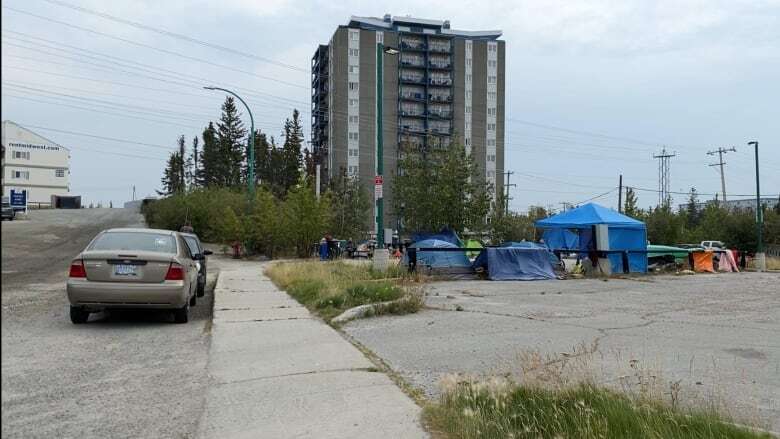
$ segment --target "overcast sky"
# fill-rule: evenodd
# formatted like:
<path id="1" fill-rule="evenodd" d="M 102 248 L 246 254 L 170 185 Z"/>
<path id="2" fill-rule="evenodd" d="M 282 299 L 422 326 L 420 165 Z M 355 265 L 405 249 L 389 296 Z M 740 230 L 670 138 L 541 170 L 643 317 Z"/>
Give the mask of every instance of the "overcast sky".
<path id="1" fill-rule="evenodd" d="M 121 203 L 131 198 L 133 184 L 141 197 L 158 190 L 166 156 L 181 133 L 190 141 L 209 121 L 218 119 L 224 95 L 199 88 L 210 84 L 239 89 L 250 100 L 258 128 L 279 138 L 283 121 L 295 107 L 301 109 L 308 138 L 310 89 L 309 62 L 316 45 L 327 42 L 337 26 L 348 22 L 350 15 L 379 16 L 387 13 L 451 21 L 452 28 L 470 30 L 502 29 L 507 46 L 507 119 L 506 170 L 513 170 L 512 208 L 523 212 L 529 205 L 560 206 L 559 202 L 580 202 L 615 188 L 622 172 L 625 185 L 656 190 L 658 165 L 652 156 L 664 147 L 677 154 L 671 161 L 671 190 L 684 192 L 693 187 L 705 195 L 721 191 L 719 173 L 707 151 L 725 146 L 738 149 L 725 155 L 728 194 L 755 194 L 753 151 L 745 143 L 753 139 L 760 142 L 762 193 L 778 195 L 780 188 L 780 1 L 492 1 L 346 1 L 224 0 L 217 2 L 180 0 L 156 1 L 2 0 L 2 118 L 13 120 L 71 149 L 72 193 L 83 195 L 86 201 Z M 241 51 L 249 56 L 174 37 L 63 6 L 62 2 Z M 642 208 L 657 204 L 656 192 L 638 192 Z M 617 190 L 597 200 L 616 208 Z M 132 144 L 66 133 L 62 131 L 126 140 Z M 687 196 L 677 195 L 674 202 L 683 202 Z"/>

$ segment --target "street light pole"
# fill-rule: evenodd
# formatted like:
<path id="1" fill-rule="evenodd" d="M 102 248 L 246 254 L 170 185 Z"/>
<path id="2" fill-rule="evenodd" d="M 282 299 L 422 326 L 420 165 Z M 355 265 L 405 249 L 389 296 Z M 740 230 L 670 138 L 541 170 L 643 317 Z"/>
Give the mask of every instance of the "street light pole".
<path id="1" fill-rule="evenodd" d="M 384 54 L 395 55 L 399 53 L 398 49 L 390 47 L 385 47 L 383 43 L 377 43 L 376 56 L 376 128 L 377 132 L 376 145 L 376 171 L 375 186 L 381 185 L 383 190 L 383 62 Z M 375 187 L 376 219 L 377 247 L 384 248 L 385 244 L 383 216 L 383 193 L 378 193 Z"/>
<path id="2" fill-rule="evenodd" d="M 758 141 L 752 141 L 747 144 L 754 146 L 755 154 L 756 180 L 756 218 L 757 236 L 756 259 L 756 267 L 759 271 L 763 271 L 765 268 L 765 257 L 763 249 L 763 214 L 760 199 L 760 189 L 759 164 Z"/>
<path id="3" fill-rule="evenodd" d="M 207 86 L 203 89 L 212 90 L 219 90 L 230 94 L 237 98 L 245 107 L 249 115 L 251 124 L 248 142 L 247 158 L 248 172 L 247 178 L 248 194 L 250 201 L 254 199 L 255 179 L 255 169 L 254 146 L 254 141 L 255 133 L 253 116 L 251 110 L 245 101 L 238 95 L 232 91 L 219 87 Z"/>

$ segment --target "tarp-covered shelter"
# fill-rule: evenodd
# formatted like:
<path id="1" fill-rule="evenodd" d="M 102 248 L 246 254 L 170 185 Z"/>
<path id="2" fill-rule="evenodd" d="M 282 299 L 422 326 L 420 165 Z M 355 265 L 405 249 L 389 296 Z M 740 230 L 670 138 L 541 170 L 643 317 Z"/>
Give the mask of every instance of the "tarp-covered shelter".
<path id="1" fill-rule="evenodd" d="M 674 259 L 674 262 L 681 263 L 688 263 L 689 250 L 687 249 L 677 247 L 660 245 L 647 245 L 648 259 L 651 263 L 654 260 L 661 258 L 667 258 Z"/>
<path id="2" fill-rule="evenodd" d="M 508 246 L 504 247 L 489 247 L 484 249 L 474 262 L 474 268 L 486 270 L 488 274 L 488 278 L 492 280 L 540 280 L 556 278 L 550 258 L 550 251 L 543 247 L 534 248 L 529 246 Z"/>
<path id="3" fill-rule="evenodd" d="M 583 253 L 596 250 L 594 231 L 594 226 L 603 224 L 608 226 L 609 241 L 609 251 L 618 251 L 607 254 L 614 272 L 623 272 L 623 255 L 619 252 L 627 252 L 629 272 L 647 272 L 647 251 L 646 227 L 644 223 L 613 210 L 594 203 L 589 203 L 584 205 L 535 222 L 536 227 L 544 230 L 543 237 L 546 245 L 553 250 L 563 250 L 578 251 Z M 572 237 L 576 235 L 576 240 Z"/>
<path id="4" fill-rule="evenodd" d="M 694 266 L 693 268 L 695 272 L 707 272 L 714 273 L 715 271 L 713 264 L 713 251 L 703 251 L 694 251 L 691 253 L 693 258 Z"/>
<path id="5" fill-rule="evenodd" d="M 502 243 L 501 247 L 525 248 L 528 249 L 537 249 L 546 251 L 552 265 L 554 266 L 560 262 L 559 258 L 546 246 L 541 244 L 528 241 L 509 241 Z"/>
<path id="6" fill-rule="evenodd" d="M 417 266 L 423 266 L 436 269 L 452 268 L 456 268 L 460 269 L 465 268 L 471 269 L 471 262 L 466 255 L 464 251 L 456 251 L 461 249 L 461 247 L 453 243 L 437 239 L 425 239 L 411 245 L 412 248 L 422 249 L 429 248 L 454 249 L 451 251 L 430 251 L 420 250 L 416 252 L 417 260 Z"/>

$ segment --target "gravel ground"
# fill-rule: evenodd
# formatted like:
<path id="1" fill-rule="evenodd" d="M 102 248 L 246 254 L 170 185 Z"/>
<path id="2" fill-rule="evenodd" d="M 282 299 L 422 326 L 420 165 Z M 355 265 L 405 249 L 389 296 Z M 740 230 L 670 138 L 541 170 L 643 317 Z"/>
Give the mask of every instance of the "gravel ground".
<path id="1" fill-rule="evenodd" d="M 72 210 L 33 211 L 28 221 L 3 222 L 2 231 L 2 438 L 60 437 L 193 437 L 204 402 L 213 287 L 219 262 L 217 258 L 210 258 L 207 294 L 192 311 L 190 323 L 183 325 L 172 324 L 169 314 L 144 311 L 126 311 L 92 316 L 89 324 L 76 326 L 70 323 L 64 285 L 70 260 L 101 230 L 112 227 L 143 226 L 142 217 L 133 211 L 121 209 L 83 209 Z"/>
<path id="2" fill-rule="evenodd" d="M 671 382 L 680 380 L 682 399 L 720 403 L 737 419 L 780 431 L 780 273 L 728 273 L 724 274 L 685 276 L 650 276 L 628 279 L 519 282 L 463 281 L 439 282 L 428 285 L 427 309 L 414 315 L 381 317 L 355 321 L 343 326 L 346 332 L 381 357 L 406 380 L 434 399 L 438 393 L 438 380 L 446 373 L 488 374 L 519 371 L 519 355 L 531 351 L 560 356 L 562 352 L 575 357 L 586 347 L 593 353 L 585 355 L 594 374 L 603 382 L 618 384 L 620 376 L 637 374 L 629 362 L 636 359 L 636 368 L 651 373 L 662 388 L 668 389 Z"/>

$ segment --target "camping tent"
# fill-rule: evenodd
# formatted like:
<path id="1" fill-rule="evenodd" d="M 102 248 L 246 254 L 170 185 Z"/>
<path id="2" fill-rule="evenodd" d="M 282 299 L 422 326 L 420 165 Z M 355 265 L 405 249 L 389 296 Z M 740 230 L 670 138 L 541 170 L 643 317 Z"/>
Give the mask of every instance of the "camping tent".
<path id="1" fill-rule="evenodd" d="M 589 203 L 536 222 L 535 226 L 544 230 L 543 237 L 546 245 L 553 250 L 573 250 L 583 252 L 595 250 L 594 225 L 604 224 L 608 226 L 610 250 L 628 252 L 628 267 L 630 272 L 647 272 L 646 239 L 646 227 L 644 223 L 594 203 Z M 608 257 L 613 270 L 619 272 L 623 271 L 622 255 L 618 253 L 610 253 Z M 576 240 L 572 239 L 573 234 L 577 236 Z"/>
<path id="2" fill-rule="evenodd" d="M 471 268 L 471 263 L 463 251 L 429 251 L 421 250 L 416 252 L 417 258 L 417 265 L 436 269 L 447 268 Z M 462 247 L 446 241 L 435 239 L 426 239 L 415 243 L 410 247 L 415 248 L 423 248 L 459 249 Z"/>
<path id="3" fill-rule="evenodd" d="M 502 244 L 501 247 L 511 247 L 516 248 L 535 249 L 544 250 L 547 254 L 548 258 L 553 266 L 554 266 L 560 263 L 559 259 L 549 248 L 544 245 L 528 241 L 507 241 Z"/>
<path id="4" fill-rule="evenodd" d="M 454 231 L 446 227 L 438 233 L 415 233 L 412 237 L 412 242 L 418 242 L 426 240 L 433 239 L 448 242 L 457 246 L 458 247 L 464 247 L 463 243 Z"/>
<path id="5" fill-rule="evenodd" d="M 483 250 L 474 263 L 474 269 L 487 269 L 489 280 L 533 280 L 552 279 L 556 278 L 550 258 L 550 251 L 543 247 L 534 248 L 525 246 L 507 246 L 503 247 L 489 247 Z"/>
<path id="6" fill-rule="evenodd" d="M 480 241 L 473 239 L 469 239 L 465 242 L 464 247 L 470 249 L 481 249 L 484 247 Z M 472 251 L 465 252 L 469 258 L 476 258 L 481 252 L 481 250 L 476 250 Z"/>

